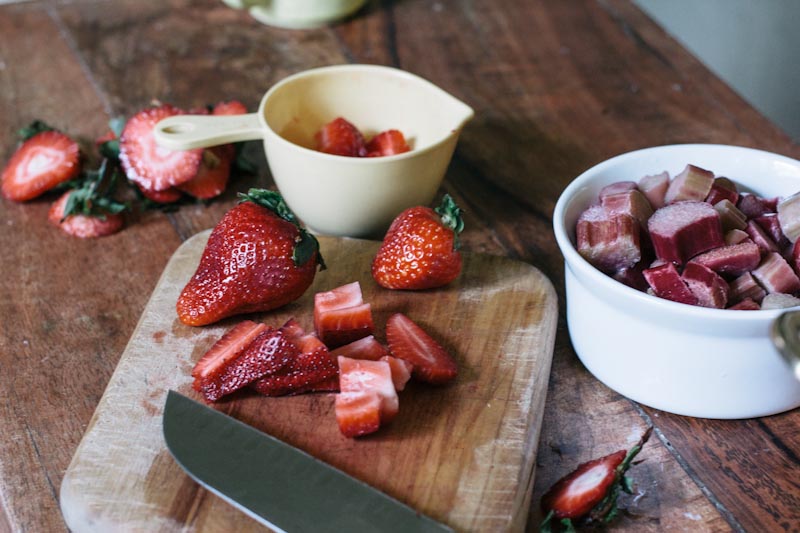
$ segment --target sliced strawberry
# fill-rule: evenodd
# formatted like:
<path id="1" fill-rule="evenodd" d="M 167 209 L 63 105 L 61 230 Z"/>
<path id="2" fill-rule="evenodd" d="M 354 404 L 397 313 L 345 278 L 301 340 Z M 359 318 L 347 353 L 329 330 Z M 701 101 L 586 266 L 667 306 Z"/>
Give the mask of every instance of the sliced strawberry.
<path id="1" fill-rule="evenodd" d="M 315 321 L 318 312 L 322 312 L 359 305 L 363 303 L 363 298 L 360 283 L 357 281 L 337 287 L 329 291 L 316 293 L 314 299 L 314 303 Z"/>
<path id="2" fill-rule="evenodd" d="M 313 393 L 320 392 L 339 392 L 339 379 L 336 375 L 334 376 L 319 382 L 310 384 L 299 388 L 294 391 L 295 394 Z"/>
<path id="3" fill-rule="evenodd" d="M 288 339 L 284 332 L 267 328 L 255 338 L 249 346 L 236 357 L 228 362 L 221 368 L 201 379 L 195 381 L 194 388 L 203 394 L 207 401 L 215 401 L 226 395 L 238 390 L 267 375 L 273 374 L 295 359 L 298 355 L 297 346 Z"/>
<path id="4" fill-rule="evenodd" d="M 245 105 L 239 101 L 235 100 L 217 103 L 212 110 L 212 115 L 234 115 L 247 114 L 247 109 Z"/>
<path id="5" fill-rule="evenodd" d="M 360 392 L 346 392 L 337 394 L 335 400 L 335 412 L 338 425 L 342 434 L 350 438 L 361 436 L 378 431 L 381 421 L 381 400 L 377 392 L 358 391 Z"/>
<path id="6" fill-rule="evenodd" d="M 177 185 L 176 188 L 198 199 L 206 200 L 216 197 L 223 193 L 227 186 L 230 175 L 233 153 L 227 148 L 232 145 L 223 145 L 204 150 L 201 164 L 196 176 L 184 183 Z"/>
<path id="7" fill-rule="evenodd" d="M 195 379 L 195 383 L 211 375 L 222 368 L 228 363 L 240 355 L 253 341 L 257 337 L 267 329 L 266 325 L 248 320 L 244 320 L 223 335 L 204 355 L 195 365 L 191 374 Z"/>
<path id="8" fill-rule="evenodd" d="M 307 334 L 306 333 L 298 321 L 294 318 L 290 318 L 280 329 L 284 330 L 289 337 L 294 343 L 300 338 Z"/>
<path id="9" fill-rule="evenodd" d="M 69 137 L 55 130 L 49 130 L 36 134 L 21 145 L 12 156 L 2 173 L 2 195 L 10 200 L 23 201 L 32 199 L 62 183 L 75 177 L 80 170 L 79 159 L 80 153 L 78 144 Z"/>
<path id="10" fill-rule="evenodd" d="M 366 144 L 367 157 L 377 157 L 394 155 L 410 151 L 410 148 L 406 141 L 404 136 L 400 131 L 392 129 L 379 133 Z"/>
<path id="11" fill-rule="evenodd" d="M 174 187 L 171 187 L 162 191 L 156 191 L 143 188 L 138 182 L 136 185 L 144 197 L 152 201 L 161 204 L 167 204 L 176 202 L 182 198 L 182 191 Z"/>
<path id="12" fill-rule="evenodd" d="M 391 375 L 394 386 L 397 391 L 402 391 L 411 377 L 413 369 L 413 365 L 406 361 L 398 358 L 386 355 L 388 356 L 381 357 L 380 361 L 385 361 L 389 364 L 391 371 Z"/>
<path id="13" fill-rule="evenodd" d="M 327 124 L 316 134 L 317 148 L 320 152 L 336 155 L 355 157 L 363 157 L 367 153 L 363 136 L 359 130 L 352 124 L 343 118 L 339 117 Z"/>
<path id="14" fill-rule="evenodd" d="M 319 313 L 319 321 L 316 325 L 317 332 L 321 340 L 328 346 L 332 348 L 347 344 L 371 334 L 374 328 L 370 304 L 365 304 Z"/>
<path id="15" fill-rule="evenodd" d="M 374 361 L 388 355 L 388 350 L 384 345 L 377 341 L 373 335 L 369 335 L 365 337 L 345 345 L 339 347 L 329 352 L 333 358 L 340 356 L 348 357 L 353 359 L 372 360 Z"/>
<path id="16" fill-rule="evenodd" d="M 413 377 L 432 384 L 444 384 L 454 379 L 457 374 L 457 364 L 448 352 L 419 326 L 400 312 L 391 316 L 387 322 L 386 329 L 387 342 L 392 356 L 405 360 L 413 365 Z"/>
<path id="17" fill-rule="evenodd" d="M 67 234 L 81 238 L 95 238 L 110 235 L 120 230 L 124 222 L 122 215 L 118 214 L 106 214 L 97 216 L 78 214 L 64 216 L 65 207 L 73 191 L 66 191 L 51 207 L 48 214 L 48 221 L 57 226 Z"/>
<path id="18" fill-rule="evenodd" d="M 365 391 L 377 393 L 381 399 L 380 414 L 381 423 L 389 422 L 395 417 L 399 409 L 399 401 L 392 377 L 391 368 L 388 362 L 351 359 L 346 357 L 338 357 L 339 377 L 339 386 L 342 393 Z"/>
<path id="19" fill-rule="evenodd" d="M 128 178 L 148 190 L 161 191 L 191 180 L 199 171 L 203 149 L 197 149 L 182 151 L 173 151 L 157 146 L 152 130 L 161 119 L 185 113 L 181 110 L 165 103 L 161 106 L 142 110 L 128 120 L 120 137 L 120 160 Z"/>

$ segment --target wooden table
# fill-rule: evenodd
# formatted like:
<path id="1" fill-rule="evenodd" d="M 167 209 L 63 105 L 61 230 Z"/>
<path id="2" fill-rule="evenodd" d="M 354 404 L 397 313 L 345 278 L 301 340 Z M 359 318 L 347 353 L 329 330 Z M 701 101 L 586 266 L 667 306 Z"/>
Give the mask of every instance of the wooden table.
<path id="1" fill-rule="evenodd" d="M 800 149 L 635 7 L 625 0 L 460 2 L 445 0 L 373 1 L 355 18 L 333 27 L 303 32 L 268 28 L 214 0 L 76 0 L 72 2 L 35 1 L 0 5 L 0 161 L 13 153 L 16 130 L 37 117 L 89 140 L 104 133 L 109 116 L 132 114 L 155 98 L 188 108 L 235 97 L 254 110 L 264 90 L 284 76 L 310 67 L 351 62 L 379 63 L 406 69 L 429 79 L 475 107 L 477 117 L 465 129 L 443 187 L 466 209 L 465 248 L 522 259 L 541 269 L 555 284 L 563 302 L 563 263 L 551 231 L 551 217 L 558 194 L 582 170 L 613 155 L 648 146 L 688 142 L 737 144 L 800 157 Z M 120 355 L 168 258 L 184 239 L 213 225 L 235 201 L 235 189 L 273 185 L 258 145 L 247 148 L 260 167 L 259 175 L 240 180 L 213 204 L 185 206 L 173 213 L 151 212 L 136 214 L 122 233 L 90 242 L 66 237 L 45 222 L 51 197 L 21 205 L 2 200 L 0 333 L 0 531 L 57 531 L 66 529 L 57 504 L 60 481 Z M 649 422 L 656 426 L 655 437 L 640 456 L 645 461 L 633 469 L 640 494 L 628 500 L 614 529 L 622 531 L 800 531 L 800 411 L 748 421 L 714 421 L 675 416 L 634 403 L 603 386 L 579 363 L 569 342 L 562 307 L 529 522 L 531 532 L 539 522 L 538 500 L 544 490 L 578 463 L 628 445 Z"/>

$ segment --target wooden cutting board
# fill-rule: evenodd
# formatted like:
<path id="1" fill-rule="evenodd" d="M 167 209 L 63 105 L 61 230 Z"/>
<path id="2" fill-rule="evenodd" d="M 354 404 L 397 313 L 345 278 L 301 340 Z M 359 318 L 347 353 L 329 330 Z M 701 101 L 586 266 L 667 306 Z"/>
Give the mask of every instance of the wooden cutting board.
<path id="1" fill-rule="evenodd" d="M 496 256 L 466 254 L 461 278 L 445 288 L 423 292 L 391 291 L 380 288 L 370 277 L 370 263 L 379 242 L 322 237 L 321 249 L 329 268 L 316 276 L 315 282 L 303 297 L 283 309 L 255 317 L 276 327 L 294 315 L 305 329 L 312 329 L 313 294 L 356 280 L 360 281 L 365 300 L 372 304 L 377 337 L 383 341 L 383 327 L 390 314 L 401 311 L 416 321 L 453 353 L 460 366 L 456 383 L 441 388 L 412 383 L 400 395 L 400 412 L 395 420 L 372 436 L 355 440 L 342 437 L 335 421 L 332 393 L 276 398 L 241 393 L 215 407 L 320 458 L 457 530 L 480 531 L 523 530 L 534 480 L 535 459 L 551 363 L 557 317 L 557 300 L 551 283 L 541 272 L 527 264 Z M 179 293 L 196 268 L 208 236 L 208 230 L 186 241 L 171 258 L 126 348 L 61 484 L 61 510 L 72 531 L 258 531 L 264 527 L 195 484 L 176 464 L 164 445 L 161 427 L 163 405 L 169 388 L 199 400 L 191 385 L 190 371 L 196 361 L 238 318 L 201 329 L 179 323 L 174 308 Z"/>

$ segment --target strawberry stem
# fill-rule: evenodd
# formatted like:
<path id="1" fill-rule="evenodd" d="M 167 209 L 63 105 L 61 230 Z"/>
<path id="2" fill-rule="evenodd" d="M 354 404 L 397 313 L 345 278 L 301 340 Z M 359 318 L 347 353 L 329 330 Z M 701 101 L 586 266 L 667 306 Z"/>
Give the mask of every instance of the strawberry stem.
<path id="1" fill-rule="evenodd" d="M 326 266 L 324 260 L 319 252 L 319 241 L 303 227 L 285 202 L 279 192 L 266 189 L 252 188 L 246 193 L 239 193 L 240 202 L 249 201 L 268 209 L 281 218 L 295 225 L 300 232 L 292 257 L 295 265 L 299 266 L 304 264 L 316 254 L 320 270 L 324 270 Z"/>
<path id="2" fill-rule="evenodd" d="M 458 250 L 460 246 L 458 237 L 459 233 L 463 231 L 464 227 L 464 223 L 461 215 L 462 211 L 449 194 L 445 194 L 442 199 L 440 206 L 433 210 L 441 217 L 442 224 L 446 227 L 450 228 L 454 233 L 454 250 Z"/>

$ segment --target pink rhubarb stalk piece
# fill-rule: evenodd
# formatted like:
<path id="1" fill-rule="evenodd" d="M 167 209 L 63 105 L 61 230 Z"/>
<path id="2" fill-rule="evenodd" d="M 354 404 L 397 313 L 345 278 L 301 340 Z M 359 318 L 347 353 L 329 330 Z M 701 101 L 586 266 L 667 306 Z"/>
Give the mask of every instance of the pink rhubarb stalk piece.
<path id="1" fill-rule="evenodd" d="M 791 265 L 794 269 L 796 273 L 800 274 L 800 238 L 792 245 L 790 260 L 791 258 Z"/>
<path id="2" fill-rule="evenodd" d="M 761 306 L 756 302 L 751 299 L 747 298 L 728 308 L 730 310 L 760 310 Z"/>
<path id="3" fill-rule="evenodd" d="M 665 263 L 665 264 L 652 268 L 643 271 L 643 275 L 656 296 L 680 303 L 695 305 L 698 303 L 696 296 L 691 292 L 672 263 Z"/>
<path id="4" fill-rule="evenodd" d="M 633 217 L 623 214 L 613 214 L 601 206 L 593 206 L 582 213 L 576 225 L 576 247 L 579 254 L 595 267 L 608 274 L 633 266 L 641 260 L 640 226 Z"/>
<path id="5" fill-rule="evenodd" d="M 686 265 L 681 277 L 695 297 L 697 298 L 697 304 L 703 307 L 722 309 L 726 307 L 729 295 L 729 287 L 723 278 L 709 268 L 698 263 L 691 262 Z"/>
<path id="6" fill-rule="evenodd" d="M 791 294 L 800 290 L 800 280 L 786 260 L 779 254 L 774 252 L 768 254 L 757 268 L 751 272 L 754 278 L 766 289 L 768 293 L 784 293 Z"/>
<path id="7" fill-rule="evenodd" d="M 771 239 L 775 242 L 779 249 L 786 249 L 790 244 L 790 242 L 783 232 L 779 221 L 778 214 L 770 213 L 755 218 L 753 221 L 759 225 Z"/>
<path id="8" fill-rule="evenodd" d="M 663 173 L 652 175 L 646 175 L 639 180 L 638 187 L 641 193 L 647 198 L 653 209 L 662 208 L 665 204 L 665 197 L 670 181 L 668 172 L 664 171 Z"/>
<path id="9" fill-rule="evenodd" d="M 771 212 L 774 212 L 765 200 L 752 194 L 745 193 L 740 195 L 737 207 L 741 212 L 745 214 L 748 219 L 752 219 Z"/>
<path id="10" fill-rule="evenodd" d="M 756 302 L 761 302 L 766 295 L 766 291 L 760 286 L 749 272 L 734 279 L 730 284 L 729 301 L 736 302 L 748 299 L 752 300 Z"/>
<path id="11" fill-rule="evenodd" d="M 694 257 L 689 264 L 696 263 L 707 267 L 719 274 L 725 274 L 733 276 L 738 276 L 754 269 L 758 266 L 761 260 L 760 248 L 755 244 L 751 242 L 744 242 L 739 244 L 719 247 L 708 251 Z"/>
<path id="12" fill-rule="evenodd" d="M 602 203 L 604 197 L 611 195 L 629 192 L 632 191 L 637 190 L 637 184 L 632 181 L 618 181 L 620 182 L 615 182 L 606 186 L 601 189 L 598 195 L 600 202 Z"/>
<path id="13" fill-rule="evenodd" d="M 800 236 L 800 193 L 796 193 L 778 203 L 777 208 L 778 219 L 784 235 L 793 243 L 797 241 Z"/>
<path id="14" fill-rule="evenodd" d="M 715 179 L 712 185 L 711 190 L 705 201 L 715 206 L 720 200 L 727 199 L 734 205 L 738 202 L 739 194 L 736 185 L 729 178 L 720 177 Z"/>
<path id="15" fill-rule="evenodd" d="M 777 245 L 758 224 L 751 220 L 747 223 L 745 230 L 748 235 L 759 248 L 762 254 L 766 254 L 780 251 Z"/>
<path id="16" fill-rule="evenodd" d="M 800 299 L 789 294 L 777 293 L 771 293 L 765 297 L 761 305 L 761 309 L 767 310 L 772 309 L 783 309 L 793 307 L 800 305 Z"/>
<path id="17" fill-rule="evenodd" d="M 678 202 L 659 209 L 653 214 L 648 223 L 649 232 L 656 255 L 659 259 L 684 265 L 689 259 L 698 254 L 717 247 L 725 245 L 719 215 L 713 207 L 703 202 Z"/>
<path id="18" fill-rule="evenodd" d="M 673 179 L 668 188 L 665 197 L 665 203 L 668 204 L 685 201 L 704 201 L 707 197 L 712 187 L 714 180 L 714 174 L 711 172 L 693 165 L 687 165 L 685 169 Z"/>
<path id="19" fill-rule="evenodd" d="M 747 225 L 747 218 L 729 199 L 723 199 L 713 205 L 715 210 L 719 213 L 722 227 L 725 232 L 735 229 L 744 230 Z"/>
<path id="20" fill-rule="evenodd" d="M 726 245 L 731 245 L 738 244 L 747 240 L 752 242 L 749 236 L 745 231 L 736 229 L 726 232 L 724 238 Z"/>
<path id="21" fill-rule="evenodd" d="M 616 280 L 628 286 L 640 291 L 645 291 L 649 286 L 642 273 L 644 267 L 641 261 L 632 267 L 623 269 L 614 273 L 612 277 Z"/>
<path id="22" fill-rule="evenodd" d="M 605 208 L 609 213 L 616 214 L 625 214 L 630 216 L 637 220 L 643 229 L 647 230 L 647 221 L 653 213 L 653 209 L 644 195 L 636 189 L 630 191 L 607 195 L 601 198 L 601 206 Z"/>

